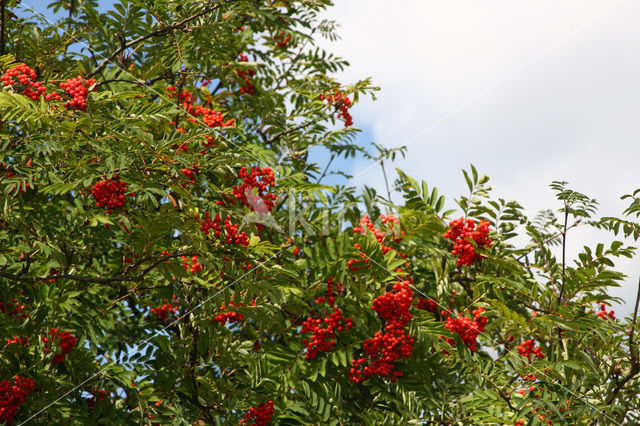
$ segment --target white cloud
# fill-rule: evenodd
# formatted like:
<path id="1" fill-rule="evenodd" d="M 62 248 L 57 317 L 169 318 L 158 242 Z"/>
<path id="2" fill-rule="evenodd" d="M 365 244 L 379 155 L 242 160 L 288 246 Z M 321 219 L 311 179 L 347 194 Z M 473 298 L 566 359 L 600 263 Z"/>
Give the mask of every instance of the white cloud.
<path id="1" fill-rule="evenodd" d="M 491 176 L 495 195 L 518 200 L 531 212 L 557 206 L 547 185 L 554 180 L 568 180 L 571 187 L 600 200 L 602 215 L 619 215 L 626 205 L 618 198 L 640 186 L 637 162 L 640 157 L 640 50 L 639 3 L 628 1 L 583 0 L 520 2 L 509 0 L 477 2 L 457 0 L 443 1 L 414 0 L 391 3 L 380 0 L 350 0 L 339 2 L 327 15 L 341 23 L 341 41 L 324 46 L 349 60 L 352 65 L 341 77 L 346 82 L 369 76 L 382 88 L 378 102 L 363 101 L 352 110 L 357 125 L 371 129 L 375 141 L 389 147 L 409 143 L 408 159 L 396 165 L 451 197 L 466 190 L 460 171 L 470 163 Z M 368 163 L 358 162 L 354 165 L 355 182 L 375 185 L 380 192 L 384 188 L 379 166 L 367 170 Z M 640 268 L 631 262 L 621 262 L 619 267 L 631 277 L 624 289 L 613 292 L 632 301 Z M 569 249 L 574 255 L 583 244 L 595 243 L 603 234 L 579 230 Z M 621 309 L 629 313 L 628 305 Z"/>

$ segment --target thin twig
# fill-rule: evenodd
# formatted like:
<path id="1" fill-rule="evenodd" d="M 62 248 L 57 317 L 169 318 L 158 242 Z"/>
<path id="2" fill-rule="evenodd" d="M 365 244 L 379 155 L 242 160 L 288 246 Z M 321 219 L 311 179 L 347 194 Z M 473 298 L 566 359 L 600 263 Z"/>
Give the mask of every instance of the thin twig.
<path id="1" fill-rule="evenodd" d="M 234 0 L 222 0 L 221 2 L 206 8 L 200 12 L 174 24 L 164 27 L 146 34 L 128 42 L 125 42 L 108 57 L 99 64 L 97 68 L 90 72 L 87 76 L 87 79 L 95 75 L 103 69 L 116 58 L 116 57 L 127 49 L 140 43 L 150 38 L 163 35 L 174 30 L 179 29 L 188 23 L 206 14 L 219 8 L 224 4 Z"/>
<path id="2" fill-rule="evenodd" d="M 288 129 L 286 129 L 273 135 L 266 140 L 267 143 L 270 144 L 272 143 L 282 136 L 304 128 L 316 122 L 315 120 L 310 120 L 310 121 L 303 123 L 300 124 Z M 305 151 L 300 151 L 301 152 L 295 154 L 299 155 L 301 154 Z"/>

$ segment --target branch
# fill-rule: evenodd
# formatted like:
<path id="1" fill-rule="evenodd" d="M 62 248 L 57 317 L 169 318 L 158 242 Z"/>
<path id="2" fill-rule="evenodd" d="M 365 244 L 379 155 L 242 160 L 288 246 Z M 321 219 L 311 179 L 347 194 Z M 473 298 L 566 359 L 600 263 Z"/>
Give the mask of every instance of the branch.
<path id="1" fill-rule="evenodd" d="M 565 201 L 565 211 L 564 224 L 562 234 L 562 282 L 558 297 L 557 303 L 559 304 L 562 302 L 563 296 L 566 280 L 566 237 L 568 229 L 567 225 L 569 213 L 569 208 Z"/>
<path id="2" fill-rule="evenodd" d="M 293 132 L 304 128 L 316 122 L 315 120 L 311 120 L 305 123 L 302 123 L 291 128 L 283 130 L 283 131 L 277 133 L 266 140 L 267 143 L 270 144 L 272 143 L 282 136 L 286 135 Z M 301 152 L 297 154 L 303 154 L 303 151 L 301 151 Z"/>
<path id="3" fill-rule="evenodd" d="M 164 76 L 159 76 L 151 79 L 145 80 L 137 80 L 123 79 L 115 78 L 101 81 L 96 84 L 96 87 L 101 85 L 106 84 L 113 82 L 124 82 L 144 86 L 148 86 L 157 81 L 165 79 L 169 80 L 174 76 Z"/>
<path id="4" fill-rule="evenodd" d="M 335 152 L 334 154 L 333 152 L 332 154 L 329 161 L 326 166 L 321 176 L 317 179 L 316 183 L 320 183 L 322 180 L 326 175 L 329 169 L 329 168 L 336 156 Z"/>
<path id="5" fill-rule="evenodd" d="M 108 63 L 112 62 L 116 57 L 127 49 L 140 43 L 150 38 L 163 35 L 174 30 L 179 29 L 188 23 L 210 12 L 219 8 L 224 4 L 234 0 L 221 0 L 221 2 L 206 8 L 200 12 L 174 24 L 164 27 L 146 34 L 128 42 L 125 42 L 108 57 L 99 64 L 98 67 L 88 74 L 87 78 L 92 77 L 106 67 Z"/>
<path id="6" fill-rule="evenodd" d="M 540 245 L 544 245 L 564 234 L 560 231 L 555 234 L 541 242 Z M 520 262 L 519 261 L 537 248 L 538 247 L 534 247 L 529 250 L 517 258 L 516 261 Z M 581 223 L 579 218 L 573 224 L 568 227 L 567 227 L 565 232 L 572 228 L 577 226 Z"/>

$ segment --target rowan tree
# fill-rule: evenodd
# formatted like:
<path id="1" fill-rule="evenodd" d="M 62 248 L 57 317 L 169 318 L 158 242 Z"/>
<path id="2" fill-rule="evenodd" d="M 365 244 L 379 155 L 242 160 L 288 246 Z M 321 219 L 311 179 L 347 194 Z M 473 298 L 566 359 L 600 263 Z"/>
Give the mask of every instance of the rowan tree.
<path id="1" fill-rule="evenodd" d="M 348 63 L 318 47 L 319 38 L 336 39 L 336 23 L 320 18 L 330 0 L 119 1 L 106 9 L 96 1 L 55 1 L 48 6 L 59 18 L 54 22 L 9 0 L 1 2 L 0 113 L 0 332 L 4 340 L 0 361 L 0 422 L 34 424 L 616 424 L 639 421 L 638 298 L 632 317 L 616 319 L 609 290 L 626 277 L 614 269 L 614 258 L 634 256 L 634 248 L 621 243 L 587 245 L 574 262 L 566 257 L 566 244 L 576 226 L 592 226 L 636 241 L 640 233 L 638 192 L 631 195 L 623 218 L 598 217 L 596 201 L 558 181 L 551 185 L 559 204 L 530 220 L 517 202 L 490 197 L 489 179 L 472 167 L 463 173 L 470 191 L 445 210 L 445 196 L 402 172 L 385 197 L 373 189 L 326 183 L 328 176 L 343 174 L 334 161 L 361 155 L 383 166 L 405 150 L 355 144 L 358 116 L 352 116 L 351 106 L 377 90 L 367 78 L 347 85 L 334 78 Z M 393 202 L 391 192 L 402 194 L 402 203 Z"/>

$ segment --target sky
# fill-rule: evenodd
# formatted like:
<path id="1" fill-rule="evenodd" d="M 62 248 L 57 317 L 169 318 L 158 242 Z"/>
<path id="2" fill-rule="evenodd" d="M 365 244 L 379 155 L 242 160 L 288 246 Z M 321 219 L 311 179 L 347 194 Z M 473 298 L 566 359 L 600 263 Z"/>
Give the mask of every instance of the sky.
<path id="1" fill-rule="evenodd" d="M 640 3 L 629 0 L 540 0 L 533 2 L 506 0 L 486 0 L 481 2 L 466 0 L 404 0 L 392 3 L 380 0 L 337 0 L 324 16 L 340 23 L 341 41 L 320 43 L 324 48 L 349 60 L 351 66 L 337 77 L 347 84 L 369 76 L 381 89 L 375 102 L 365 98 L 351 110 L 356 126 L 363 130 L 357 142 L 366 147 L 371 141 L 389 147 L 408 145 L 407 158 L 390 166 L 398 167 L 447 196 L 449 207 L 454 207 L 453 199 L 467 191 L 461 170 L 470 164 L 491 177 L 493 196 L 519 201 L 532 217 L 538 210 L 561 208 L 548 185 L 555 180 L 567 180 L 572 188 L 599 200 L 601 216 L 620 216 L 627 204 L 619 197 L 640 187 L 640 175 L 636 163 L 640 156 L 640 25 Z M 383 177 L 380 168 L 364 159 L 335 163 L 353 176 L 350 185 L 370 185 L 385 194 Z M 615 265 L 629 276 L 623 288 L 613 290 L 613 294 L 627 301 L 616 309 L 619 314 L 630 314 L 640 271 L 640 262 L 621 260 Z M 571 230 L 568 241 L 568 257 L 575 257 L 583 246 L 614 240 L 605 233 L 582 227 Z M 33 0 L 22 3 L 44 13 L 47 1 Z"/>
<path id="2" fill-rule="evenodd" d="M 346 83 L 369 77 L 381 88 L 376 101 L 363 100 L 351 110 L 356 125 L 364 130 L 359 142 L 363 144 L 373 141 L 388 147 L 408 145 L 408 158 L 393 165 L 439 189 L 451 201 L 467 190 L 461 171 L 472 163 L 480 172 L 490 175 L 494 196 L 519 201 L 531 216 L 541 209 L 561 208 L 548 185 L 555 180 L 569 181 L 569 187 L 600 201 L 600 216 L 619 216 L 628 204 L 619 197 L 640 187 L 640 174 L 636 164 L 640 156 L 640 25 L 640 3 L 631 1 L 580 0 L 520 2 L 511 0 L 463 1 L 409 0 L 391 3 L 380 0 L 339 0 L 325 16 L 340 23 L 341 41 L 321 43 L 329 50 L 348 59 L 352 66 L 338 77 Z M 620 260 L 615 265 L 629 276 L 623 287 L 612 292 L 627 301 L 616 309 L 621 315 L 631 313 L 640 272 L 638 261 Z M 380 168 L 364 160 L 349 164 L 356 185 L 371 185 L 383 194 L 384 182 Z M 574 258 L 583 246 L 612 240 L 607 234 L 582 227 L 574 229 L 568 237 L 568 255 Z"/>

